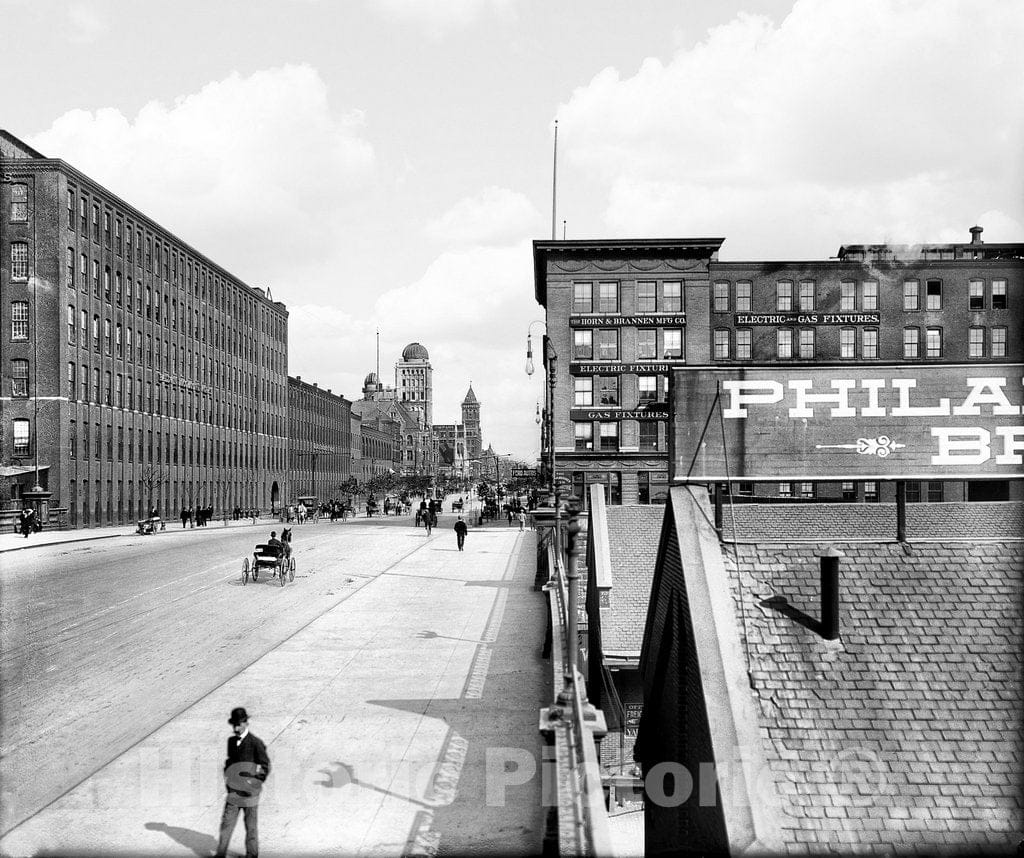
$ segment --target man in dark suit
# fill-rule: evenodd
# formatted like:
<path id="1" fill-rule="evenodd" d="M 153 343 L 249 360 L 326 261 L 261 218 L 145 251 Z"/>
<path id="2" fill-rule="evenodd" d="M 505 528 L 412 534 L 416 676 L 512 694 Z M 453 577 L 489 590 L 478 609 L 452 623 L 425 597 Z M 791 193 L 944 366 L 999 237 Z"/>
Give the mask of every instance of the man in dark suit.
<path id="1" fill-rule="evenodd" d="M 227 740 L 227 756 L 224 767 L 224 773 L 227 796 L 221 822 L 218 846 L 216 856 L 224 858 L 241 808 L 244 814 L 246 858 L 258 858 L 258 846 L 257 811 L 260 793 L 270 770 L 270 762 L 265 745 L 261 740 L 249 732 L 247 711 L 239 707 L 232 710 L 229 720 L 235 734 Z"/>
<path id="2" fill-rule="evenodd" d="M 454 525 L 454 529 L 456 533 L 458 549 L 460 551 L 464 551 L 464 543 L 468 528 L 462 517 L 461 513 Z"/>

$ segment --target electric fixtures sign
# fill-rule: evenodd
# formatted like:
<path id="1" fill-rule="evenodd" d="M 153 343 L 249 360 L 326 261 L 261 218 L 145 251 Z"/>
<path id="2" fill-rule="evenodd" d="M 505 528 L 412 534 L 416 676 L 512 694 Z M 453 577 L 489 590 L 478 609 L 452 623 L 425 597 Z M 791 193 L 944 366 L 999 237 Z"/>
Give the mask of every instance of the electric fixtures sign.
<path id="1" fill-rule="evenodd" d="M 950 366 L 872 366 L 868 367 L 695 369 L 675 370 L 673 381 L 673 479 L 702 482 L 732 480 L 1004 478 L 1024 477 L 1024 364 L 979 364 Z"/>

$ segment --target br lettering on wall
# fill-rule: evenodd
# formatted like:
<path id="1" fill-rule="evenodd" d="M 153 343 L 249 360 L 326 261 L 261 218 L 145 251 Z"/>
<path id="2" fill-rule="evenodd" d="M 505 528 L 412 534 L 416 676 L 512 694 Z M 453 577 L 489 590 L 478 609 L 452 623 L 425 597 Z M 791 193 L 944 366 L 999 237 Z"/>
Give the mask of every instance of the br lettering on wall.
<path id="1" fill-rule="evenodd" d="M 819 479 L 926 479 L 1024 476 L 1024 364 L 979 364 L 952 366 L 891 366 L 808 368 L 747 368 L 675 370 L 673 392 L 673 479 L 693 481 Z"/>

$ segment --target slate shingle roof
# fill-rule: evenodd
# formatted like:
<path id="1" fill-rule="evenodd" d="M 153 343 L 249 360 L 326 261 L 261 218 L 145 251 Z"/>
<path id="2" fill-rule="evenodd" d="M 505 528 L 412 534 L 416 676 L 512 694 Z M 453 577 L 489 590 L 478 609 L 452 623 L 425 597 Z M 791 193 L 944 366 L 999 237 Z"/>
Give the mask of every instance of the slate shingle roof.
<path id="1" fill-rule="evenodd" d="M 774 595 L 814 619 L 820 618 L 818 557 L 827 544 L 738 544 L 738 569 L 731 545 L 723 548 L 760 724 L 759 729 L 782 803 L 782 825 L 789 852 L 908 850 L 934 852 L 1015 848 L 1024 827 L 1021 786 L 1024 758 L 1021 734 L 1022 692 L 1022 575 L 1024 543 L 1017 541 L 979 541 L 903 546 L 891 543 L 834 543 L 845 556 L 840 561 L 840 640 L 832 642 L 763 603 Z M 787 533 L 785 519 L 762 506 L 757 527 L 768 533 Z"/>
<path id="2" fill-rule="evenodd" d="M 787 542 L 819 538 L 849 540 L 863 539 L 885 541 L 896 538 L 896 505 L 889 503 L 807 503 L 803 504 L 737 504 L 723 509 L 723 539 L 732 542 L 734 518 L 737 542 Z M 1016 502 L 907 503 L 907 536 L 910 541 L 959 538 L 1024 538 L 1024 504 Z"/>
<path id="3" fill-rule="evenodd" d="M 602 615 L 602 647 L 604 652 L 629 652 L 638 657 L 641 649 L 646 615 L 650 598 L 661 528 L 665 513 L 664 506 L 640 506 L 606 506 L 612 576 L 612 585 L 609 595 L 609 611 Z"/>

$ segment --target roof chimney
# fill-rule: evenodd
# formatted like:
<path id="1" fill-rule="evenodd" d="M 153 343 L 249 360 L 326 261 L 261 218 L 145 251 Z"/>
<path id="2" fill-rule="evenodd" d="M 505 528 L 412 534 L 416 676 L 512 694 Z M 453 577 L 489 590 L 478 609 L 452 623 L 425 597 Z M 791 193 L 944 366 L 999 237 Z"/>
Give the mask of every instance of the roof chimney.
<path id="1" fill-rule="evenodd" d="M 820 623 L 820 632 L 822 637 L 827 640 L 836 640 L 839 636 L 839 570 L 840 558 L 844 555 L 830 544 L 820 557 L 821 618 Z"/>
<path id="2" fill-rule="evenodd" d="M 982 244 L 983 242 L 981 238 L 981 235 L 983 231 L 983 228 L 979 226 L 974 226 L 969 229 L 971 236 L 971 244 Z"/>

